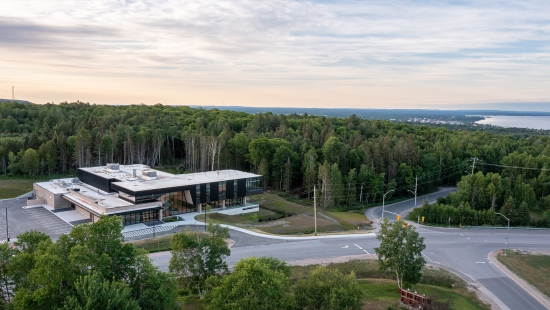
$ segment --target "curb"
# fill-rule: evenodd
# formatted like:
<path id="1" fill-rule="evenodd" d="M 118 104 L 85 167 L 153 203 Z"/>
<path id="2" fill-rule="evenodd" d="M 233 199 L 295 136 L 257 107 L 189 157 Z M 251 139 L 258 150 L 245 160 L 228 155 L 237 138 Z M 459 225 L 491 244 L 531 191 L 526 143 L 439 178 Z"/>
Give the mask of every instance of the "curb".
<path id="1" fill-rule="evenodd" d="M 488 253 L 488 258 L 496 267 L 510 278 L 534 298 L 544 306 L 550 310 L 550 298 L 547 297 L 541 292 L 533 286 L 510 270 L 504 265 L 498 261 L 497 256 L 497 250 Z"/>

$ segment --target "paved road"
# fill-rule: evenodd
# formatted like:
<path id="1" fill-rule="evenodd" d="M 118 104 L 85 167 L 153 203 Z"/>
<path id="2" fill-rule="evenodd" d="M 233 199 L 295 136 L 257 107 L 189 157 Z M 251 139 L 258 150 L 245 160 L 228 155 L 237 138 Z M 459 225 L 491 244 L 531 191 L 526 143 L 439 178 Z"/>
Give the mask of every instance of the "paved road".
<path id="1" fill-rule="evenodd" d="M 468 282 L 477 286 L 503 309 L 546 309 L 543 305 L 503 273 L 489 261 L 488 256 L 491 251 L 505 248 L 506 229 L 449 229 L 420 226 L 418 229 L 427 246 L 423 254 L 427 262 L 447 268 L 460 275 Z M 248 235 L 242 232 L 231 230 L 231 238 L 236 241 L 227 260 L 229 265 L 233 265 L 242 258 L 253 256 L 273 256 L 283 260 L 296 260 L 312 258 L 324 258 L 372 253 L 379 244 L 378 240 L 371 235 L 356 236 L 339 239 L 323 239 L 292 241 L 278 240 Z M 550 250 L 550 230 L 517 230 L 510 230 L 509 247 L 526 250 Z M 154 264 L 167 271 L 170 257 L 169 252 L 151 254 Z M 414 200 L 387 206 L 389 212 L 400 213 L 414 205 Z M 429 195 L 430 201 L 453 190 L 453 189 L 434 193 Z"/>
<path id="2" fill-rule="evenodd" d="M 385 213 L 384 217 L 386 217 L 392 221 L 396 220 L 396 215 L 403 213 L 415 207 L 415 202 L 414 198 L 412 199 L 393 204 L 384 206 Z M 456 191 L 456 188 L 452 187 L 448 188 L 442 188 L 438 191 L 430 194 L 419 196 L 417 198 L 417 205 L 421 205 L 426 198 L 430 202 L 436 201 L 440 197 L 446 197 L 450 193 Z M 369 214 L 366 215 L 371 219 L 378 219 L 382 217 L 382 207 L 376 207 L 368 210 Z"/>

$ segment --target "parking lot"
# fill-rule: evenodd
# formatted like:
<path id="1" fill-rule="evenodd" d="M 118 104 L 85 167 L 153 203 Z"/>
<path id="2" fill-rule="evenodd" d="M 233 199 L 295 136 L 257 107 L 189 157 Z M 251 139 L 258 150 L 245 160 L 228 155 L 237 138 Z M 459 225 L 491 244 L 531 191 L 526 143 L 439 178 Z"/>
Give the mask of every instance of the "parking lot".
<path id="1" fill-rule="evenodd" d="M 50 211 L 40 206 L 39 207 L 23 208 L 26 207 L 26 198 L 10 199 L 0 200 L 0 241 L 6 240 L 9 232 L 10 240 L 16 237 L 23 232 L 31 230 L 36 230 L 45 233 L 55 240 L 62 234 L 69 232 L 73 227 L 62 220 Z M 7 213 L 8 225 L 6 225 L 6 207 Z M 8 227 L 8 233 L 6 229 Z"/>

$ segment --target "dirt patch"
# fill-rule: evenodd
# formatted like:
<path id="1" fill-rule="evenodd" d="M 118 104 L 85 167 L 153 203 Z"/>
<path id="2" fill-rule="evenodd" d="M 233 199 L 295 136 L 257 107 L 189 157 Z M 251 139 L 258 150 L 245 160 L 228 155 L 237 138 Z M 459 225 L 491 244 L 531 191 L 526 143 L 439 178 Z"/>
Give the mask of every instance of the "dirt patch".
<path id="1" fill-rule="evenodd" d="M 297 215 L 291 217 L 285 218 L 286 223 L 282 225 L 278 225 L 269 227 L 256 227 L 259 229 L 268 233 L 285 235 L 292 234 L 304 234 L 313 233 L 315 226 L 313 217 L 311 217 L 304 215 Z M 317 232 L 336 232 L 348 230 L 345 227 L 331 221 L 317 218 Z"/>

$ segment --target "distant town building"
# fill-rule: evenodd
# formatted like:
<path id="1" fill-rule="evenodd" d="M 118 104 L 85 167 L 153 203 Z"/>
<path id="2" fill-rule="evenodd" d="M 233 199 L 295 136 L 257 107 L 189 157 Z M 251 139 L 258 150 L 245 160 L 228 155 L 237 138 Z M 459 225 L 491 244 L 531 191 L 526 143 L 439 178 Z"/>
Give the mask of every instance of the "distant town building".
<path id="1" fill-rule="evenodd" d="M 206 204 L 224 213 L 235 214 L 258 211 L 258 204 L 247 202 L 247 196 L 263 193 L 263 176 L 235 170 L 225 170 L 175 175 L 150 168 L 144 165 L 130 165 L 108 164 L 106 166 L 78 168 L 78 178 L 60 179 L 34 183 L 33 190 L 35 199 L 28 200 L 28 205 L 46 204 L 55 209 L 75 209 L 93 221 L 107 215 L 117 215 L 123 217 L 123 225 L 128 225 L 160 220 L 164 217 L 193 212 L 201 212 Z"/>

